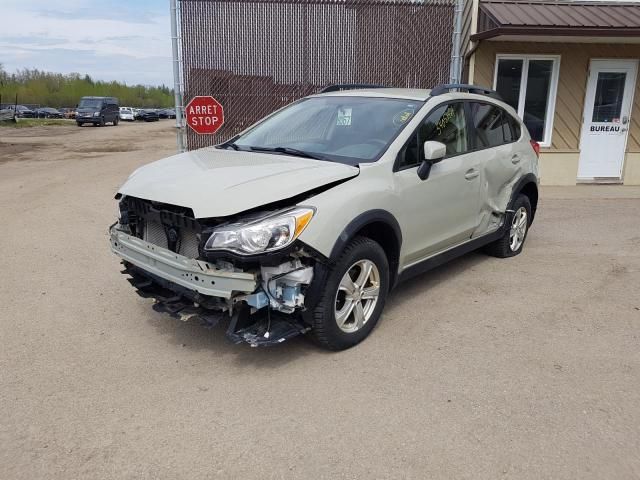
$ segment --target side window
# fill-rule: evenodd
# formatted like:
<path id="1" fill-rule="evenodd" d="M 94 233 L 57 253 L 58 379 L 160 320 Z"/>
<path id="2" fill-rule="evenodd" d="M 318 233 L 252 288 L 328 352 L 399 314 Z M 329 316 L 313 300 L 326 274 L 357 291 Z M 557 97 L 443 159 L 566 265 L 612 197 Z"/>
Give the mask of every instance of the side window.
<path id="1" fill-rule="evenodd" d="M 501 111 L 503 121 L 502 122 L 502 126 L 504 141 L 504 143 L 511 143 L 515 140 L 512 129 L 508 114 L 504 111 Z"/>
<path id="2" fill-rule="evenodd" d="M 446 156 L 450 156 L 468 152 L 468 139 L 463 103 L 452 103 L 439 106 L 428 115 L 400 153 L 400 160 L 398 165 L 400 169 L 419 165 L 423 159 L 422 146 L 425 141 L 437 141 L 443 143 L 446 147 Z"/>
<path id="3" fill-rule="evenodd" d="M 512 134 L 508 116 L 500 107 L 490 104 L 475 102 L 471 102 L 471 116 L 475 127 L 476 137 L 476 147 L 478 149 L 498 146 L 512 141 Z"/>
<path id="4" fill-rule="evenodd" d="M 511 127 L 512 137 L 512 141 L 516 141 L 520 139 L 521 135 L 521 131 L 520 122 L 509 114 L 506 114 L 509 120 L 509 123 Z"/>

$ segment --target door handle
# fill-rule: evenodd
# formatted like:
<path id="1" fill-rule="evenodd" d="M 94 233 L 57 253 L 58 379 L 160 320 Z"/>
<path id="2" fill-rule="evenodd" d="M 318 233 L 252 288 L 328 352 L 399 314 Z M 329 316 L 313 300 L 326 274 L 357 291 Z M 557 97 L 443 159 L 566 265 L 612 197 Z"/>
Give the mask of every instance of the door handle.
<path id="1" fill-rule="evenodd" d="M 471 180 L 479 176 L 479 171 L 475 169 L 468 169 L 464 176 L 466 180 Z"/>
<path id="2" fill-rule="evenodd" d="M 512 157 L 511 162 L 514 164 L 516 164 L 520 162 L 521 158 L 519 154 L 514 154 Z"/>

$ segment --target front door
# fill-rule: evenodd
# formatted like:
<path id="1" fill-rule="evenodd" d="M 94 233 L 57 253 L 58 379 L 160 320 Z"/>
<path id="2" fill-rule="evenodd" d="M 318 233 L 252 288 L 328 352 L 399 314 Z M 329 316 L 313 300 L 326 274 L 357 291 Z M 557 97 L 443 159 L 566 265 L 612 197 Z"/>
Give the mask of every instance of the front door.
<path id="1" fill-rule="evenodd" d="M 609 179 L 613 180 L 621 178 L 627 139 L 637 71 L 637 60 L 592 60 L 587 86 L 580 149 L 578 180 Z"/>
<path id="2" fill-rule="evenodd" d="M 401 198 L 403 207 L 398 213 L 403 230 L 403 248 L 402 263 L 406 266 L 417 262 L 469 239 L 478 226 L 480 207 L 480 159 L 477 153 L 471 152 L 463 102 L 441 104 L 427 114 L 421 125 L 399 154 L 398 170 L 395 174 L 396 188 Z M 422 181 L 417 174 L 417 169 L 424 156 L 423 144 L 428 140 L 441 142 L 447 147 L 447 156 L 433 165 L 428 179 Z"/>

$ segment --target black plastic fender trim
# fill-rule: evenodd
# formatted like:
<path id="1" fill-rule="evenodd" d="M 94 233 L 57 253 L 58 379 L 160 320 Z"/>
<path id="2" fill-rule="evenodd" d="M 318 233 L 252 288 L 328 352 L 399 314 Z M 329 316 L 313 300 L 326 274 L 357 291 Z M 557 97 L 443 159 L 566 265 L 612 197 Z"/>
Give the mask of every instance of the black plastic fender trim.
<path id="1" fill-rule="evenodd" d="M 530 183 L 536 184 L 536 189 L 538 189 L 538 178 L 532 173 L 528 173 L 521 178 L 517 182 L 512 189 L 511 197 L 510 199 L 508 209 L 513 205 L 518 194 L 520 194 L 524 186 Z M 535 216 L 535 211 L 536 210 L 532 211 L 531 220 L 530 225 L 533 221 Z"/>
<path id="2" fill-rule="evenodd" d="M 358 231 L 370 224 L 377 222 L 383 223 L 391 227 L 394 234 L 397 245 L 399 257 L 403 239 L 400 225 L 394 215 L 387 211 L 382 209 L 374 209 L 362 213 L 353 219 L 343 230 L 334 244 L 329 257 L 330 263 L 334 263 L 348 244 L 355 236 Z M 395 265 L 390 264 L 390 270 L 392 273 L 392 278 L 390 278 L 390 290 L 395 285 L 397 276 L 398 265 L 396 261 Z"/>

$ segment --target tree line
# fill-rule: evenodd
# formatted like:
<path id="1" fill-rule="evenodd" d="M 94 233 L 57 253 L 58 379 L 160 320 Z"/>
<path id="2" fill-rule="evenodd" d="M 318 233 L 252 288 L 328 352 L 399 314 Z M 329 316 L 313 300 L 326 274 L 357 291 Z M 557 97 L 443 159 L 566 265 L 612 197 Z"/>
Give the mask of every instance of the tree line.
<path id="1" fill-rule="evenodd" d="M 169 107 L 174 105 L 173 90 L 166 86 L 153 86 L 135 85 L 131 86 L 115 81 L 110 82 L 95 80 L 88 75 L 82 75 L 78 73 L 65 74 L 46 72 L 35 69 L 29 69 L 19 70 L 14 73 L 7 73 L 0 63 L 0 87 L 1 103 L 6 104 L 13 104 L 17 93 L 18 97 L 18 104 L 35 104 L 57 108 L 76 106 L 82 96 L 112 96 L 118 98 L 120 105 L 139 107 Z"/>

